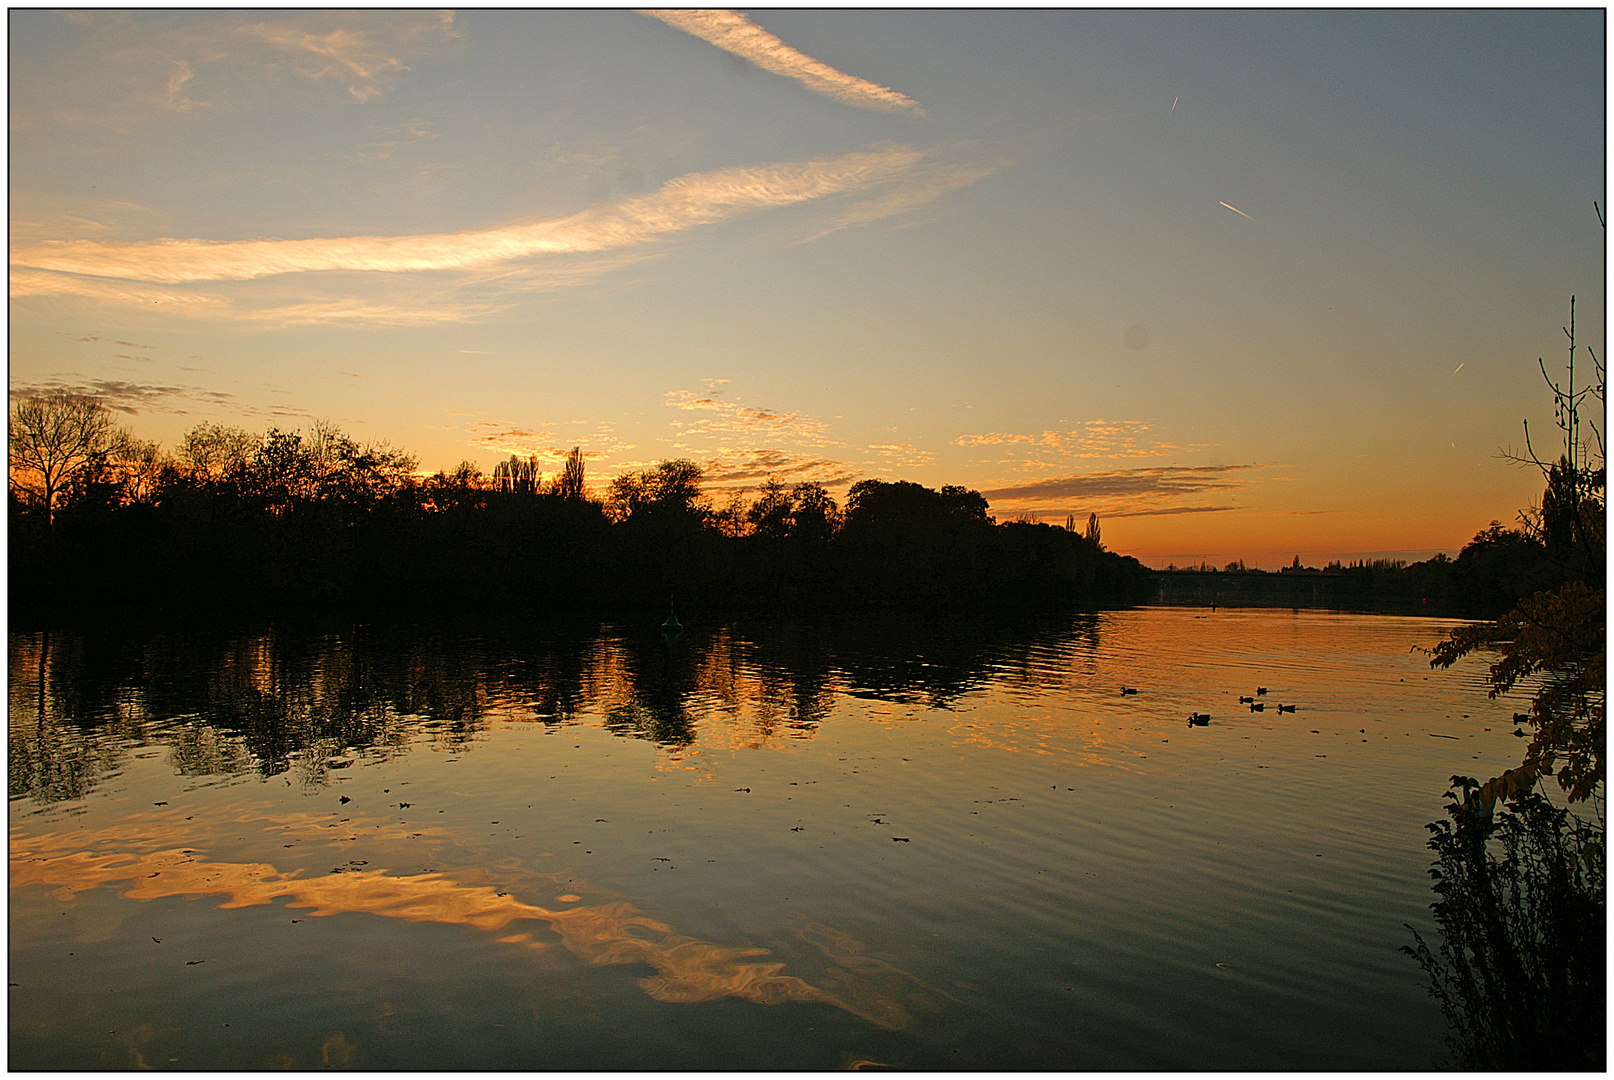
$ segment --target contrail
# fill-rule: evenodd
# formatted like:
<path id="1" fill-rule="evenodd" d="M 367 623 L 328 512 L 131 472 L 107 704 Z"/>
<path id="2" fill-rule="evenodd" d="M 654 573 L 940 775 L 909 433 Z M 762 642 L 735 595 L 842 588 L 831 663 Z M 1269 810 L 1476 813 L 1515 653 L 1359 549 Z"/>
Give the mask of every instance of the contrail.
<path id="1" fill-rule="evenodd" d="M 1251 220 L 1254 220 L 1251 216 L 1223 201 L 1219 204 Z"/>
<path id="2" fill-rule="evenodd" d="M 1167 115 L 1174 114 L 1174 110 L 1176 105 L 1180 99 L 1180 95 L 1176 96 L 1178 97 L 1174 97 L 1174 101 L 1170 111 Z"/>
<path id="3" fill-rule="evenodd" d="M 1462 368 L 1466 362 L 1460 362 L 1456 369 L 1451 373 L 1454 377 Z"/>

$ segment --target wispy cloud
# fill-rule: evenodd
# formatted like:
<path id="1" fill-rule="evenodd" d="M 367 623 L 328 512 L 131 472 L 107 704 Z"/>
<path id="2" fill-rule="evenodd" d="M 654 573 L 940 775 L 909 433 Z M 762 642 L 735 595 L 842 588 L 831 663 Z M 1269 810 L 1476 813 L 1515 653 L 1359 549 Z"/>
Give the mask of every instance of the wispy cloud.
<path id="1" fill-rule="evenodd" d="M 165 288 L 119 280 L 87 278 L 30 269 L 13 265 L 8 276 L 8 291 L 12 298 L 56 296 L 78 296 L 101 301 L 159 309 L 166 314 L 187 314 L 204 315 L 225 314 L 230 311 L 229 301 L 222 297 L 189 290 Z"/>
<path id="2" fill-rule="evenodd" d="M 167 109 L 178 112 L 190 112 L 200 108 L 208 108 L 209 102 L 197 101 L 188 96 L 187 85 L 195 76 L 189 64 L 182 60 L 170 60 L 173 69 L 169 74 L 164 104 Z"/>
<path id="3" fill-rule="evenodd" d="M 676 445 L 685 450 L 698 440 L 727 444 L 739 441 L 748 442 L 786 440 L 805 446 L 825 446 L 827 426 L 823 421 L 796 413 L 746 405 L 739 402 L 723 400 L 717 387 L 723 380 L 711 380 L 707 394 L 699 394 L 686 390 L 670 391 L 665 395 L 666 403 L 673 408 L 705 414 L 691 421 L 676 420 L 672 422 L 678 433 Z"/>
<path id="4" fill-rule="evenodd" d="M 1025 446 L 1042 453 L 1053 451 L 1067 458 L 1115 458 L 1155 456 L 1177 450 L 1177 445 L 1150 437 L 1151 425 L 1138 421 L 1113 421 L 1094 419 L 1065 430 L 1046 430 L 1038 434 L 993 432 L 963 435 L 952 441 L 954 445 L 967 448 L 987 446 Z"/>
<path id="5" fill-rule="evenodd" d="M 876 455 L 875 467 L 880 471 L 888 471 L 892 468 L 917 468 L 930 464 L 935 458 L 935 454 L 906 443 L 881 443 L 868 445 L 867 449 Z"/>
<path id="6" fill-rule="evenodd" d="M 156 410 L 184 415 L 189 413 L 193 404 L 215 407 L 230 406 L 236 401 L 233 394 L 187 386 L 134 382 L 123 380 L 100 379 L 76 382 L 64 377 L 33 384 L 11 384 L 9 391 L 11 400 L 16 401 L 60 391 L 97 398 L 109 409 L 129 415 L 138 415 L 144 410 Z"/>
<path id="7" fill-rule="evenodd" d="M 812 90 L 847 105 L 869 109 L 924 115 L 924 110 L 917 102 L 894 90 L 843 72 L 796 50 L 740 13 L 718 9 L 679 10 L 663 9 L 640 9 L 641 13 L 702 39 L 773 73 L 799 81 Z"/>
<path id="8" fill-rule="evenodd" d="M 326 299 L 254 309 L 239 309 L 237 313 L 242 320 L 266 327 L 281 327 L 331 325 L 424 326 L 467 322 L 501 309 L 503 305 L 489 303 L 467 304 L 441 300 L 410 305 L 383 302 L 354 297 L 335 297 Z"/>
<path id="9" fill-rule="evenodd" d="M 10 252 L 12 265 L 72 274 L 166 284 L 250 279 L 285 273 L 333 271 L 406 272 L 471 269 L 537 256 L 595 252 L 643 244 L 744 212 L 790 205 L 858 189 L 893 178 L 922 158 L 921 152 L 898 146 L 818 160 L 726 169 L 677 177 L 653 193 L 549 221 L 466 233 L 392 237 L 370 236 L 289 240 L 273 239 L 214 242 L 190 238 L 130 243 L 86 241 L 40 242 L 19 245 Z"/>
<path id="10" fill-rule="evenodd" d="M 528 427 L 481 420 L 464 428 L 470 436 L 468 444 L 478 450 L 503 456 L 512 454 L 521 458 L 538 457 L 541 464 L 552 469 L 559 467 L 574 446 L 581 446 L 585 459 L 595 459 L 634 450 L 634 445 L 619 438 L 609 424 L 597 425 L 595 432 L 585 434 L 574 432 L 559 436 L 550 424 Z"/>
<path id="11" fill-rule="evenodd" d="M 394 88 L 416 58 L 439 56 L 459 43 L 452 13 L 419 11 L 358 11 L 312 10 L 217 12 L 204 19 L 175 19 L 170 12 L 97 10 L 78 17 L 60 15 L 76 24 L 69 46 L 76 72 L 71 86 L 52 79 L 48 88 L 23 80 L 14 87 L 9 109 L 13 133 L 89 126 L 114 131 L 203 111 L 236 114 L 287 105 L 277 88 L 294 86 L 337 95 L 356 103 L 376 101 Z"/>
<path id="12" fill-rule="evenodd" d="M 377 96 L 390 87 L 393 75 L 409 70 L 387 47 L 368 34 L 347 26 L 322 33 L 310 31 L 294 24 L 280 23 L 254 23 L 240 29 L 243 35 L 256 38 L 291 55 L 293 68 L 305 78 L 315 81 L 333 81 L 345 86 L 349 95 L 362 102 Z"/>
<path id="13" fill-rule="evenodd" d="M 872 192 L 832 217 L 827 225 L 804 237 L 802 242 L 812 242 L 838 230 L 870 224 L 881 219 L 909 213 L 946 195 L 994 175 L 1007 165 L 1006 157 L 984 162 L 974 158 L 981 148 L 966 142 L 930 147 L 923 163 L 916 164 L 901 185 Z"/>

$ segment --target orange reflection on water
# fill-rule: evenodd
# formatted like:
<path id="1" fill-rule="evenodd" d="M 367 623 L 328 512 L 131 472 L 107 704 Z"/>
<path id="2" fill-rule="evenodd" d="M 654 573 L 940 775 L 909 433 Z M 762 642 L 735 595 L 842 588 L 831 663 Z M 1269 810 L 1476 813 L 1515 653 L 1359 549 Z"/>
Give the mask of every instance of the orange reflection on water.
<path id="1" fill-rule="evenodd" d="M 637 981 L 649 996 L 664 1002 L 699 1003 L 731 995 L 762 1004 L 818 1002 L 838 1007 L 884 1028 L 897 1029 L 908 1023 L 908 1011 L 866 979 L 843 978 L 843 993 L 831 993 L 783 971 L 784 962 L 761 959 L 772 955 L 769 949 L 724 945 L 674 933 L 671 926 L 644 915 L 627 900 L 553 909 L 523 902 L 495 883 L 468 882 L 444 871 L 392 877 L 385 868 L 349 865 L 317 877 L 300 877 L 301 869 L 283 873 L 270 863 L 212 862 L 195 849 L 157 845 L 151 834 L 126 825 L 101 831 L 23 835 L 13 826 L 10 847 L 10 887 L 14 890 L 31 885 L 54 887 L 53 895 L 62 900 L 89 889 L 122 885 L 121 896 L 142 902 L 170 897 L 224 896 L 223 909 L 263 905 L 285 897 L 289 908 L 308 909 L 316 918 L 355 912 L 410 921 L 465 925 L 485 933 L 499 933 L 526 919 L 546 923 L 569 952 L 591 965 L 642 963 L 656 972 Z M 503 933 L 497 940 L 542 952 L 551 946 L 528 931 Z M 893 968 L 885 972 L 913 982 Z M 487 876 L 473 870 L 459 876 Z"/>
<path id="2" fill-rule="evenodd" d="M 1123 731 L 1105 718 L 1094 715 L 1025 715 L 1014 709 L 975 710 L 967 719 L 949 725 L 948 732 L 958 742 L 1006 753 L 1056 756 L 1074 763 L 1135 771 L 1140 750 L 1147 749 L 1148 736 L 1139 734 L 1139 725 Z"/>

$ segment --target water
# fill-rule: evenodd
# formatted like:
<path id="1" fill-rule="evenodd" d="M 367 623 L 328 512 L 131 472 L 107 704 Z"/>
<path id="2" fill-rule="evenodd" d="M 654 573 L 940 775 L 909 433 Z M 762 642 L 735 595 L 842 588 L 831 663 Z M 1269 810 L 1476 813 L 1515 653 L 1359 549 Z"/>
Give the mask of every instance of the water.
<path id="1" fill-rule="evenodd" d="M 694 625 L 669 638 L 653 626 L 584 624 L 349 627 L 340 632 L 10 635 L 10 1063 L 13 1068 L 833 1069 L 874 1064 L 923 1069 L 1424 1069 L 1444 1065 L 1443 1021 L 1414 961 L 1398 952 L 1410 923 L 1430 937 L 1427 832 L 1451 773 L 1491 776 L 1518 761 L 1509 700 L 1487 701 L 1478 661 L 1439 673 L 1420 655 L 1452 622 L 1306 611 L 1155 608 L 1017 622 L 882 617 L 830 624 Z M 1263 713 L 1238 703 L 1265 685 Z"/>

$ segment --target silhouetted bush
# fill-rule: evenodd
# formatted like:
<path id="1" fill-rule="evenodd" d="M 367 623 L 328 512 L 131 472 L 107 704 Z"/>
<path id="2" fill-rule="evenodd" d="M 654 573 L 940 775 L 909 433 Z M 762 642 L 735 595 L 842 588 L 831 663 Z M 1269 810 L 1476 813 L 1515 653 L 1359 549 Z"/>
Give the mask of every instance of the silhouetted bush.
<path id="1" fill-rule="evenodd" d="M 1451 1028 L 1450 1043 L 1461 1068 L 1496 1070 L 1603 1070 L 1606 1057 L 1605 860 L 1603 829 L 1555 806 L 1533 791 L 1496 813 L 1474 796 L 1478 781 L 1455 775 L 1447 806 L 1449 821 L 1432 822 L 1429 846 L 1437 855 L 1433 887 L 1439 898 L 1430 906 L 1443 939 L 1435 951 L 1414 931 L 1415 945 L 1401 948 L 1421 963 Z"/>

